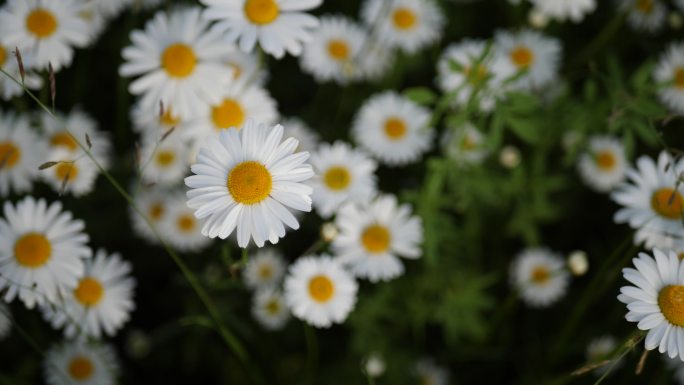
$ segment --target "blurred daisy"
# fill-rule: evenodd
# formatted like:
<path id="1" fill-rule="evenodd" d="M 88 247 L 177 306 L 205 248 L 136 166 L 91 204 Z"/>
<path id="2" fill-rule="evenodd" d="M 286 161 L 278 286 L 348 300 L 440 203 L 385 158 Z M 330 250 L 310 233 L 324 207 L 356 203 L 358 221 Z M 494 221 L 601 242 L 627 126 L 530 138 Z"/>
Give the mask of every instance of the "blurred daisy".
<path id="1" fill-rule="evenodd" d="M 286 266 L 282 256 L 276 249 L 268 248 L 258 249 L 254 255 L 250 257 L 247 264 L 244 269 L 243 275 L 246 286 L 251 289 L 263 289 L 272 288 L 278 285 L 284 275 Z"/>
<path id="2" fill-rule="evenodd" d="M 83 275 L 84 268 L 83 259 L 91 257 L 91 251 L 86 245 L 89 236 L 82 232 L 85 226 L 82 221 L 73 219 L 71 213 L 62 211 L 61 202 L 55 202 L 48 206 L 44 199 L 37 200 L 29 196 L 14 205 L 10 202 L 4 202 L 4 219 L 0 217 L 0 290 L 5 289 L 4 299 L 9 302 L 18 296 L 28 308 L 33 308 L 36 303 L 40 305 L 47 301 L 55 303 L 60 296 L 64 296 L 77 286 L 79 278 Z"/>
<path id="3" fill-rule="evenodd" d="M 131 264 L 121 259 L 120 254 L 109 254 L 100 248 L 95 254 L 92 260 L 86 261 L 84 274 L 77 286 L 70 294 L 64 297 L 63 301 L 55 306 L 47 305 L 43 307 L 43 316 L 56 329 L 64 328 L 65 336 L 72 338 L 78 336 L 101 338 L 103 334 L 113 337 L 130 318 L 130 313 L 134 310 L 133 291 L 136 282 L 131 276 Z"/>
<path id="4" fill-rule="evenodd" d="M 434 133 L 433 128 L 428 126 L 431 114 L 429 110 L 392 91 L 387 91 L 372 97 L 364 103 L 357 113 L 352 126 L 352 134 L 356 142 L 382 163 L 392 166 L 399 166 L 418 161 L 424 153 L 430 149 Z"/>
<path id="5" fill-rule="evenodd" d="M 152 108 L 149 106 L 145 106 L 138 102 L 132 107 L 131 112 L 132 130 L 144 136 L 148 135 L 152 138 L 160 139 L 173 129 L 173 135 L 178 135 L 185 136 L 189 120 L 182 120 L 172 109 L 165 106 L 160 109 L 159 106 Z"/>
<path id="6" fill-rule="evenodd" d="M 624 180 L 627 168 L 624 147 L 620 141 L 614 138 L 605 136 L 596 136 L 589 139 L 588 151 L 581 155 L 578 164 L 579 171 L 582 178 L 585 183 L 597 191 L 602 192 L 607 192 L 613 189 Z"/>
<path id="7" fill-rule="evenodd" d="M 90 158 L 83 155 L 77 157 L 67 150 L 62 148 L 58 148 L 51 151 L 47 156 L 49 161 L 58 162 L 58 164 L 46 169 L 39 171 L 41 179 L 51 187 L 55 191 L 61 194 L 65 194 L 69 193 L 77 197 L 91 193 L 95 186 L 95 181 L 98 175 L 98 170 Z"/>
<path id="8" fill-rule="evenodd" d="M 134 202 L 158 230 L 163 222 L 165 222 L 169 208 L 168 197 L 168 192 L 158 188 L 148 188 L 134 193 Z M 133 229 L 137 235 L 151 243 L 157 244 L 158 240 L 154 233 L 141 216 L 132 209 L 130 209 L 130 215 Z"/>
<path id="9" fill-rule="evenodd" d="M 457 129 L 446 129 L 441 140 L 443 151 L 449 158 L 460 164 L 481 164 L 488 154 L 485 144 L 485 139 L 482 133 L 470 122 L 467 122 Z"/>
<path id="10" fill-rule="evenodd" d="M 297 118 L 291 117 L 289 118 L 285 118 L 282 122 L 285 137 L 292 137 L 298 140 L 299 144 L 296 151 L 307 151 L 311 152 L 317 148 L 319 140 L 319 136 L 303 121 Z"/>
<path id="11" fill-rule="evenodd" d="M 280 291 L 272 289 L 261 289 L 254 294 L 252 309 L 252 315 L 260 324 L 264 328 L 268 330 L 279 330 L 283 328 L 290 317 L 290 313 L 285 302 L 285 299 Z"/>
<path id="12" fill-rule="evenodd" d="M 187 194 L 189 207 L 196 209 L 195 216 L 200 219 L 206 219 L 202 228 L 202 234 L 211 238 L 217 237 L 224 239 L 237 229 L 238 246 L 245 248 L 252 238 L 258 247 L 262 247 L 267 240 L 274 244 L 286 234 L 284 224 L 295 230 L 299 228 L 299 224 L 288 208 L 307 212 L 311 210 L 311 188 L 302 183 L 314 175 L 310 165 L 305 163 L 309 156 L 307 152 L 294 153 L 299 143 L 291 137 L 281 143 L 283 128 L 279 125 L 273 127 L 248 121 L 242 129 L 229 129 L 208 137 L 199 153 L 197 163 L 190 167 L 194 174 L 184 180 L 190 189 Z"/>
<path id="13" fill-rule="evenodd" d="M 358 286 L 355 280 L 342 266 L 326 255 L 318 257 L 307 256 L 299 258 L 290 268 L 284 284 L 285 292 L 285 300 L 294 315 L 317 328 L 328 328 L 334 323 L 343 323 L 355 305 Z"/>
<path id="14" fill-rule="evenodd" d="M 638 31 L 644 31 L 654 33 L 662 29 L 666 24 L 666 20 L 668 12 L 666 5 L 662 2 L 658 0 L 621 0 L 618 4 L 623 11 L 628 12 L 627 23 L 634 29 Z"/>
<path id="15" fill-rule="evenodd" d="M 54 116 L 47 113 L 41 113 L 39 120 L 40 126 L 52 149 L 62 149 L 75 156 L 84 154 L 84 151 L 78 146 L 77 139 L 82 145 L 87 146 L 89 140 L 91 145 L 90 152 L 105 169 L 109 164 L 111 146 L 111 142 L 107 135 L 99 130 L 96 121 L 87 114 L 75 108 L 67 114 L 58 113 Z M 68 135 L 70 131 L 72 135 Z"/>
<path id="16" fill-rule="evenodd" d="M 626 268 L 622 270 L 624 278 L 635 286 L 623 286 L 617 299 L 627 305 L 628 312 L 625 317 L 627 321 L 638 323 L 637 327 L 641 330 L 648 331 L 645 340 L 645 348 L 650 351 L 657 347 L 660 353 L 666 353 L 671 358 L 679 356 L 680 360 L 684 361 L 684 351 L 678 341 L 684 341 L 684 267 L 676 254 L 671 251 L 667 253 L 654 248 L 653 257 L 645 253 L 639 253 L 639 257 L 632 260 L 635 268 Z"/>
<path id="17" fill-rule="evenodd" d="M 570 278 L 570 274 L 565 269 L 564 260 L 557 254 L 543 248 L 532 248 L 521 251 L 511 265 L 511 281 L 514 287 L 518 290 L 522 300 L 530 307 L 548 307 L 562 298 L 566 293 Z"/>
<path id="18" fill-rule="evenodd" d="M 654 73 L 654 78 L 661 86 L 658 91 L 658 96 L 665 105 L 672 110 L 679 113 L 684 113 L 684 42 L 680 42 L 669 46 L 664 54 L 660 56 L 660 59 Z"/>
<path id="19" fill-rule="evenodd" d="M 366 278 L 373 282 L 390 280 L 399 276 L 403 273 L 404 267 L 399 257 L 414 259 L 421 257 L 422 253 L 421 246 L 423 238 L 423 231 L 421 219 L 416 216 L 412 216 L 410 205 L 406 204 L 398 205 L 396 198 L 390 195 L 383 195 L 368 203 L 347 204 L 338 211 L 335 222 L 339 232 L 332 242 L 332 247 L 335 252 L 338 261 L 348 266 L 353 274 L 360 278 Z"/>
<path id="20" fill-rule="evenodd" d="M 180 134 L 175 131 L 162 140 L 153 134 L 144 135 L 143 140 L 143 144 L 141 150 L 141 156 L 140 173 L 143 180 L 148 183 L 153 184 L 157 183 L 161 185 L 168 186 L 174 185 L 182 181 L 183 177 L 187 174 L 189 163 L 191 158 L 190 149 L 186 141 Z"/>
<path id="21" fill-rule="evenodd" d="M 430 359 L 422 359 L 415 364 L 415 373 L 418 378 L 421 385 L 445 385 L 449 384 L 449 372 L 445 368 L 438 366 Z"/>
<path id="22" fill-rule="evenodd" d="M 146 109 L 155 110 L 161 101 L 164 105 L 183 119 L 191 118 L 208 103 L 218 103 L 221 98 L 221 91 L 231 82 L 231 77 L 223 62 L 232 49 L 223 39 L 222 33 L 214 28 L 209 29 L 209 23 L 200 17 L 200 9 L 196 7 L 179 9 L 171 13 L 158 12 L 153 19 L 146 24 L 144 31 L 136 30 L 131 33 L 132 45 L 123 49 L 122 54 L 125 62 L 119 69 L 120 75 L 125 77 L 142 76 L 130 83 L 129 90 L 134 95 L 142 95 L 141 104 Z"/>
<path id="23" fill-rule="evenodd" d="M 89 41 L 90 26 L 78 14 L 87 6 L 83 1 L 77 0 L 8 0 L 4 7 L 0 8 L 0 34 L 3 38 L 3 44 L 10 47 L 18 47 L 22 53 L 32 56 L 34 65 L 38 69 L 47 69 L 50 62 L 55 71 L 59 71 L 63 66 L 70 66 L 75 49 L 85 47 Z"/>
<path id="24" fill-rule="evenodd" d="M 0 67 L 6 72 L 16 79 L 21 80 L 18 62 L 13 49 L 8 46 L 4 46 L 0 43 Z M 0 74 L 0 97 L 4 100 L 8 101 L 15 96 L 21 95 L 24 91 L 21 86 L 4 74 Z M 31 71 L 32 61 L 30 57 L 22 53 L 22 61 L 26 71 L 24 81 L 24 85 L 30 89 L 39 89 L 43 83 L 41 77 Z"/>
<path id="25" fill-rule="evenodd" d="M 611 360 L 613 354 L 618 346 L 614 337 L 610 336 L 602 336 L 593 339 L 588 345 L 586 351 L 586 359 L 589 364 L 598 364 L 607 360 Z M 606 364 L 593 370 L 594 374 L 600 375 L 604 374 L 609 369 L 610 365 Z M 620 361 L 618 361 L 616 365 L 619 365 Z"/>
<path id="26" fill-rule="evenodd" d="M 8 196 L 10 192 L 21 193 L 31 191 L 31 181 L 38 176 L 38 166 L 48 160 L 44 159 L 46 146 L 33 131 L 27 118 L 10 113 L 3 113 L 0 109 L 0 196 Z"/>
<path id="27" fill-rule="evenodd" d="M 516 32 L 502 31 L 496 32 L 495 43 L 500 55 L 508 60 L 509 65 L 513 66 L 516 72 L 523 72 L 522 76 L 513 83 L 512 87 L 525 90 L 541 88 L 558 78 L 558 67 L 561 59 L 562 49 L 560 42 L 554 38 L 547 37 L 538 32 L 530 30 L 523 30 Z"/>
<path id="28" fill-rule="evenodd" d="M 160 229 L 162 235 L 169 244 L 174 248 L 183 252 L 196 252 L 205 248 L 211 244 L 211 239 L 204 236 L 201 232 L 202 221 L 196 218 L 194 214 L 194 210 L 187 206 L 185 197 L 183 193 L 172 195 L 167 202 L 168 206 L 168 211 Z"/>
<path id="29" fill-rule="evenodd" d="M 110 346 L 90 344 L 81 339 L 54 346 L 47 352 L 43 364 L 46 382 L 50 385 L 72 385 L 76 384 L 91 385 L 115 385 L 118 372 L 118 364 L 114 350 Z"/>
<path id="30" fill-rule="evenodd" d="M 0 301 L 0 340 L 4 339 L 10 334 L 12 327 L 12 318 L 9 307 Z"/>
<path id="31" fill-rule="evenodd" d="M 633 228 L 638 230 L 638 236 L 642 238 L 648 249 L 662 244 L 663 238 L 680 237 L 684 232 L 684 226 L 681 221 L 684 199 L 678 189 L 677 176 L 684 172 L 684 162 L 675 162 L 664 150 L 659 156 L 657 162 L 646 156 L 640 157 L 637 161 L 637 168 L 628 170 L 627 174 L 628 180 L 619 185 L 611 195 L 612 199 L 623 206 L 614 216 L 615 223 L 627 223 Z"/>
<path id="32" fill-rule="evenodd" d="M 569 20 L 575 23 L 577 23 L 583 20 L 585 16 L 593 12 L 596 8 L 596 0 L 530 0 L 531 2 L 540 13 L 559 21 Z"/>
<path id="33" fill-rule="evenodd" d="M 263 87 L 268 77 L 268 71 L 260 65 L 260 60 L 258 56 L 252 53 L 246 53 L 239 50 L 235 50 L 226 56 L 223 62 L 228 66 L 232 74 L 232 78 L 234 82 L 241 83 L 243 87 L 251 85 L 255 85 Z"/>
<path id="34" fill-rule="evenodd" d="M 357 59 L 357 64 L 362 76 L 366 79 L 372 81 L 378 81 L 388 74 L 394 65 L 396 58 L 395 52 L 391 49 L 375 41 L 365 41 L 365 47 L 362 53 Z"/>
<path id="35" fill-rule="evenodd" d="M 86 0 L 86 6 L 78 13 L 79 17 L 87 23 L 89 27 L 87 46 L 89 46 L 98 40 L 107 27 L 107 21 L 104 16 L 96 8 L 94 1 Z M 112 1 L 114 4 L 116 1 Z"/>
<path id="36" fill-rule="evenodd" d="M 384 45 L 391 47 L 397 47 L 409 53 L 414 53 L 424 47 L 438 40 L 441 36 L 445 22 L 445 18 L 435 2 L 431 0 L 367 0 L 362 4 L 361 17 L 365 23 L 376 31 L 378 40 Z"/>
<path id="37" fill-rule="evenodd" d="M 351 80 L 357 80 L 362 74 L 357 63 L 362 49 L 367 38 L 364 29 L 349 18 L 342 16 L 326 16 L 321 18 L 321 23 L 312 40 L 304 46 L 304 50 L 300 58 L 300 65 L 305 72 L 310 73 L 319 83 L 333 80 L 340 84 L 344 84 Z"/>
<path id="38" fill-rule="evenodd" d="M 240 49 L 245 52 L 251 52 L 258 41 L 263 51 L 279 59 L 283 57 L 286 51 L 295 56 L 299 56 L 302 51 L 302 44 L 312 40 L 312 32 L 319 24 L 317 18 L 303 12 L 314 8 L 321 4 L 323 0 L 200 0 L 207 8 L 204 14 L 205 18 L 212 21 L 218 21 L 217 26 L 226 32 L 226 40 L 230 43 L 237 43 Z"/>
<path id="39" fill-rule="evenodd" d="M 124 9 L 132 4 L 134 0 L 85 0 L 92 6 L 94 11 L 101 15 L 105 18 L 110 19 L 117 17 Z"/>

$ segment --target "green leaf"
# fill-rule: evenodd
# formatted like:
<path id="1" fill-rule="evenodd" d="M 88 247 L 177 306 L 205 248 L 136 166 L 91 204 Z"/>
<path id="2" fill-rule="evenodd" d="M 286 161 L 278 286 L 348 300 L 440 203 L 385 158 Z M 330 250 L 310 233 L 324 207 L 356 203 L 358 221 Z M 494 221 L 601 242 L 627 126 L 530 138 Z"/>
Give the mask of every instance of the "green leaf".
<path id="1" fill-rule="evenodd" d="M 514 133 L 522 140 L 533 145 L 539 141 L 540 133 L 535 124 L 533 120 L 528 119 L 509 116 L 506 121 Z"/>
<path id="2" fill-rule="evenodd" d="M 414 87 L 403 90 L 403 95 L 409 99 L 421 105 L 430 105 L 434 104 L 437 99 L 437 95 L 430 89 L 426 87 Z"/>

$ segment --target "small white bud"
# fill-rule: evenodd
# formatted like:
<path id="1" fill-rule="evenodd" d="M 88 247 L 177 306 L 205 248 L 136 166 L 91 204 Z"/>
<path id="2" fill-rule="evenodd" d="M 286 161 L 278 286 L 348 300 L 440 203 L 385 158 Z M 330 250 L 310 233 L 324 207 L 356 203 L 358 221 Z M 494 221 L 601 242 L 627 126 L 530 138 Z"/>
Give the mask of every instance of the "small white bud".
<path id="1" fill-rule="evenodd" d="M 501 149 L 499 160 L 501 164 L 505 167 L 511 169 L 516 167 L 520 164 L 521 158 L 520 152 L 517 148 L 513 146 L 508 145 Z"/>
<path id="2" fill-rule="evenodd" d="M 364 362 L 364 370 L 367 375 L 372 378 L 377 378 L 384 374 L 386 369 L 386 365 L 383 359 L 376 353 L 371 353 Z"/>
<path id="3" fill-rule="evenodd" d="M 577 250 L 579 251 L 573 251 L 569 256 L 567 262 L 569 270 L 576 276 L 580 276 L 585 275 L 589 268 L 589 264 L 587 254 L 583 251 Z"/>
<path id="4" fill-rule="evenodd" d="M 546 27 L 549 23 L 549 19 L 547 15 L 535 8 L 532 8 L 528 14 L 528 23 L 534 28 L 538 29 L 542 29 Z"/>
<path id="5" fill-rule="evenodd" d="M 332 242 L 337 235 L 338 234 L 338 230 L 333 223 L 327 222 L 322 225 L 321 230 L 321 236 L 325 242 Z"/>

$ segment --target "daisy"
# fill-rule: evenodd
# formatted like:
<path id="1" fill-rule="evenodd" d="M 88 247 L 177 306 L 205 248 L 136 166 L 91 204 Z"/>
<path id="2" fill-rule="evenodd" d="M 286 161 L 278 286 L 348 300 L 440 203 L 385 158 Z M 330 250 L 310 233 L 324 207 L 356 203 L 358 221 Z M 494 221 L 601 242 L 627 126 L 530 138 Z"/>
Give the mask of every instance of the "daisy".
<path id="1" fill-rule="evenodd" d="M 430 359 L 422 359 L 415 364 L 415 373 L 418 378 L 421 385 L 447 385 L 449 382 L 449 372 L 445 368 L 438 366 Z"/>
<path id="2" fill-rule="evenodd" d="M 286 266 L 283 257 L 277 250 L 270 248 L 265 248 L 257 251 L 254 256 L 250 257 L 244 269 L 244 277 L 245 285 L 251 289 L 265 289 L 272 288 L 279 284 L 284 275 Z"/>
<path id="3" fill-rule="evenodd" d="M 284 284 L 285 292 L 285 300 L 294 315 L 317 328 L 328 328 L 334 323 L 343 323 L 355 305 L 358 286 L 355 280 L 342 266 L 326 255 L 318 257 L 308 256 L 300 257 L 290 268 Z"/>
<path id="4" fill-rule="evenodd" d="M 28 119 L 23 116 L 18 116 L 13 113 L 3 113 L 0 109 L 0 196 L 8 196 L 10 192 L 23 193 L 31 190 L 31 183 L 38 175 L 38 166 L 48 160 L 44 159 L 46 146 L 32 130 Z"/>
<path id="5" fill-rule="evenodd" d="M 37 69 L 47 69 L 49 62 L 55 71 L 59 71 L 62 67 L 71 65 L 74 48 L 81 48 L 86 46 L 89 41 L 90 27 L 79 15 L 87 5 L 82 1 L 74 0 L 8 0 L 5 6 L 0 9 L 0 34 L 3 38 L 3 44 L 10 47 L 18 47 L 22 53 L 30 55 Z"/>
<path id="6" fill-rule="evenodd" d="M 139 102 L 132 107 L 130 115 L 132 123 L 132 128 L 135 132 L 144 136 L 148 134 L 150 138 L 155 138 L 158 140 L 167 135 L 173 128 L 173 135 L 177 135 L 186 136 L 190 120 L 182 120 L 173 109 L 163 105 L 154 107 L 146 106 Z"/>
<path id="7" fill-rule="evenodd" d="M 595 0 L 530 0 L 536 9 L 541 13 L 551 18 L 561 21 L 569 20 L 575 23 L 577 23 L 583 20 L 585 16 L 595 11 L 597 5 Z"/>
<path id="8" fill-rule="evenodd" d="M 414 53 L 424 47 L 437 41 L 441 36 L 445 22 L 445 18 L 435 2 L 431 0 L 392 0 L 388 2 L 384 0 L 368 0 L 363 3 L 360 16 L 369 27 L 374 26 L 379 42 L 389 47 L 397 47 L 409 53 Z"/>
<path id="9" fill-rule="evenodd" d="M 342 16 L 326 16 L 321 18 L 320 26 L 312 40 L 304 46 L 304 50 L 300 58 L 300 64 L 302 69 L 313 76 L 319 82 L 334 81 L 340 84 L 344 84 L 351 80 L 356 80 L 362 74 L 358 65 L 357 60 L 367 39 L 365 30 L 349 18 Z"/>
<path id="10" fill-rule="evenodd" d="M 664 3 L 658 0 L 630 0 L 626 1 L 623 0 L 618 3 L 622 10 L 628 12 L 628 17 L 627 19 L 629 26 L 638 31 L 643 31 L 655 33 L 661 30 L 666 24 L 666 20 L 668 12 L 667 7 Z"/>
<path id="11" fill-rule="evenodd" d="M 495 36 L 495 42 L 498 53 L 508 61 L 509 65 L 513 66 L 516 72 L 522 72 L 523 74 L 511 87 L 525 90 L 541 88 L 557 79 L 562 50 L 560 42 L 554 38 L 547 37 L 538 32 L 530 30 L 522 30 L 514 33 L 507 31 L 498 31 Z"/>
<path id="12" fill-rule="evenodd" d="M 49 185 L 55 191 L 61 194 L 69 193 L 77 197 L 91 193 L 95 186 L 95 181 L 98 175 L 98 170 L 92 160 L 84 155 L 77 157 L 73 155 L 66 149 L 58 148 L 49 152 L 47 159 L 59 163 L 51 167 L 40 171 L 40 178 Z"/>
<path id="13" fill-rule="evenodd" d="M 130 318 L 130 313 L 134 310 L 133 291 L 136 282 L 131 276 L 131 264 L 121 259 L 119 254 L 109 254 L 101 249 L 96 252 L 93 259 L 85 262 L 85 271 L 76 288 L 64 298 L 62 302 L 54 306 L 43 306 L 43 316 L 56 329 L 64 328 L 65 336 L 71 338 L 78 336 L 101 338 L 103 334 L 113 337 Z"/>
<path id="14" fill-rule="evenodd" d="M 395 51 L 375 41 L 367 40 L 363 52 L 357 57 L 357 64 L 362 77 L 371 81 L 378 81 L 384 78 L 387 74 L 391 73 L 391 69 L 394 67 L 396 56 Z"/>
<path id="15" fill-rule="evenodd" d="M 298 143 L 296 139 L 289 138 L 281 143 L 283 128 L 279 125 L 273 127 L 248 121 L 242 129 L 229 129 L 208 137 L 199 153 L 197 163 L 191 166 L 191 171 L 196 174 L 185 179 L 186 185 L 191 188 L 188 192 L 188 206 L 196 210 L 195 217 L 205 220 L 201 233 L 211 238 L 217 237 L 224 239 L 237 229 L 238 246 L 245 248 L 252 237 L 259 248 L 267 240 L 274 244 L 286 234 L 284 224 L 295 230 L 299 228 L 299 223 L 287 208 L 307 212 L 311 210 L 311 188 L 302 183 L 314 175 L 310 165 L 305 163 L 309 156 L 307 152 L 294 153 Z"/>
<path id="16" fill-rule="evenodd" d="M 231 82 L 231 76 L 222 62 L 232 50 L 231 46 L 226 44 L 220 31 L 215 28 L 209 28 L 209 23 L 200 17 L 200 9 L 195 7 L 176 10 L 170 13 L 159 12 L 146 25 L 144 31 L 136 30 L 131 33 L 132 45 L 123 49 L 122 55 L 126 62 L 119 69 L 120 75 L 126 77 L 141 76 L 130 84 L 129 91 L 136 95 L 142 95 L 141 105 L 150 110 L 156 109 L 160 101 L 180 118 L 189 119 L 208 103 L 219 103 L 223 89 Z"/>
<path id="17" fill-rule="evenodd" d="M 16 79 L 21 80 L 18 62 L 13 49 L 8 46 L 0 45 L 0 67 L 6 72 Z M 23 94 L 24 90 L 21 86 L 4 74 L 0 74 L 0 98 L 7 101 L 11 100 L 15 96 Z M 24 81 L 24 85 L 30 89 L 39 89 L 43 83 L 41 77 L 31 71 L 32 67 L 32 58 L 21 52 L 24 67 L 26 71 Z"/>
<path id="18" fill-rule="evenodd" d="M 434 134 L 433 128 L 429 126 L 431 114 L 429 110 L 392 91 L 387 91 L 372 97 L 366 101 L 357 113 L 352 126 L 352 136 L 366 151 L 383 163 L 392 166 L 399 166 L 418 161 L 422 155 L 430 149 Z"/>
<path id="19" fill-rule="evenodd" d="M 48 206 L 45 200 L 41 199 L 37 201 L 32 197 L 26 197 L 15 206 L 8 202 L 3 205 L 5 219 L 0 218 L 0 290 L 5 289 L 4 299 L 9 302 L 18 296 L 28 308 L 33 308 L 36 303 L 40 305 L 47 301 L 55 303 L 60 296 L 64 296 L 77 286 L 79 278 L 83 275 L 84 265 L 82 259 L 91 257 L 91 251 L 86 245 L 88 237 L 83 231 L 85 226 L 82 221 L 73 219 L 71 213 L 62 211 L 61 203 L 55 202 Z"/>
<path id="20" fill-rule="evenodd" d="M 110 346 L 90 344 L 81 339 L 76 341 L 66 342 L 52 347 L 46 354 L 44 363 L 45 379 L 49 385 L 113 385 L 117 383 L 115 379 L 118 374 L 118 364 L 114 350 Z"/>
<path id="21" fill-rule="evenodd" d="M 666 52 L 661 56 L 658 64 L 654 72 L 654 77 L 656 81 L 662 85 L 658 91 L 658 95 L 662 102 L 674 112 L 684 113 L 684 42 L 669 45 Z"/>
<path id="22" fill-rule="evenodd" d="M 292 137 L 298 140 L 299 144 L 296 150 L 297 152 L 304 151 L 312 151 L 316 149 L 320 139 L 317 133 L 312 130 L 306 123 L 298 118 L 291 117 L 283 119 L 282 124 L 284 128 L 284 137 Z"/>
<path id="23" fill-rule="evenodd" d="M 223 62 L 229 69 L 232 74 L 233 82 L 241 83 L 243 87 L 250 85 L 264 86 L 268 77 L 268 71 L 264 68 L 262 68 L 259 57 L 252 53 L 246 53 L 239 50 L 235 50 L 226 56 Z"/>
<path id="24" fill-rule="evenodd" d="M 645 348 L 650 351 L 658 347 L 659 353 L 666 353 L 671 358 L 679 357 L 684 362 L 684 348 L 677 341 L 684 341 L 684 267 L 676 254 L 671 251 L 667 253 L 654 248 L 653 257 L 645 253 L 639 253 L 639 257 L 632 260 L 636 268 L 626 268 L 622 270 L 624 278 L 635 286 L 623 286 L 617 299 L 627 305 L 628 312 L 625 317 L 630 322 L 636 322 L 640 330 L 648 331 L 645 340 Z"/>
<path id="25" fill-rule="evenodd" d="M 362 151 L 353 149 L 350 145 L 340 141 L 331 144 L 322 144 L 316 152 L 312 153 L 310 160 L 316 175 L 308 184 L 312 186 L 313 190 L 312 196 L 314 208 L 324 219 L 332 216 L 338 208 L 347 202 L 365 202 L 375 195 L 377 190 L 375 172 L 377 166 L 376 162 L 369 157 Z"/>
<path id="26" fill-rule="evenodd" d="M 202 4 L 206 5 L 205 18 L 212 21 L 218 21 L 217 26 L 226 31 L 226 40 L 230 43 L 237 43 L 240 49 L 245 52 L 251 52 L 258 41 L 263 51 L 279 59 L 283 57 L 286 51 L 294 56 L 299 56 L 302 51 L 302 44 L 311 40 L 313 31 L 319 24 L 317 18 L 303 12 L 314 8 L 321 4 L 323 0 L 200 0 Z"/>
<path id="27" fill-rule="evenodd" d="M 194 210 L 187 206 L 184 194 L 180 193 L 170 196 L 168 202 L 168 211 L 165 216 L 165 219 L 160 228 L 160 231 L 165 240 L 174 248 L 183 252 L 196 252 L 205 248 L 211 244 L 211 239 L 206 237 L 201 233 L 202 221 L 195 217 Z"/>
<path id="28" fill-rule="evenodd" d="M 548 307 L 562 298 L 566 293 L 570 278 L 570 274 L 564 268 L 565 263 L 561 257 L 547 249 L 541 248 L 532 248 L 521 251 L 511 265 L 511 283 L 519 292 L 522 299 L 528 306 L 540 308 Z"/>
<path id="29" fill-rule="evenodd" d="M 581 155 L 578 164 L 579 171 L 582 178 L 585 183 L 597 191 L 602 192 L 607 192 L 613 189 L 624 180 L 627 168 L 627 163 L 623 144 L 618 140 L 614 138 L 605 136 L 598 136 L 590 138 L 588 151 Z"/>
<path id="30" fill-rule="evenodd" d="M 9 307 L 0 301 L 0 340 L 4 339 L 10 334 L 12 327 L 12 318 Z"/>
<path id="31" fill-rule="evenodd" d="M 94 1 L 86 0 L 86 6 L 78 13 L 79 17 L 85 21 L 89 25 L 88 40 L 85 46 L 89 46 L 96 42 L 106 29 L 107 25 L 104 15 L 97 11 Z M 116 1 L 112 1 L 114 4 Z"/>
<path id="32" fill-rule="evenodd" d="M 644 241 L 647 248 L 662 246 L 667 239 L 680 237 L 684 232 L 684 226 L 682 222 L 682 205 L 684 200 L 678 187 L 677 178 L 684 170 L 684 162 L 674 162 L 664 150 L 659 156 L 657 162 L 646 156 L 640 157 L 637 161 L 637 169 L 628 169 L 627 174 L 628 180 L 619 185 L 611 195 L 612 199 L 624 207 L 614 214 L 615 223 L 627 223 L 633 228 L 638 230 L 635 239 Z"/>
<path id="33" fill-rule="evenodd" d="M 88 3 L 93 7 L 94 11 L 101 15 L 107 19 L 112 19 L 117 17 L 124 9 L 132 4 L 134 0 L 87 0 Z"/>
<path id="34" fill-rule="evenodd" d="M 407 204 L 398 205 L 396 198 L 390 195 L 382 195 L 369 202 L 349 204 L 342 207 L 337 213 L 335 224 L 340 233 L 333 240 L 332 247 L 339 261 L 348 266 L 354 275 L 360 278 L 366 278 L 373 282 L 390 280 L 399 276 L 403 273 L 404 267 L 399 257 L 414 259 L 421 257 L 422 253 L 420 246 L 423 239 L 423 231 L 421 218 L 411 215 L 411 207 Z"/>
<path id="35" fill-rule="evenodd" d="M 261 289 L 255 293 L 253 300 L 252 311 L 253 317 L 259 322 L 262 327 L 268 330 L 279 330 L 283 328 L 290 317 L 290 313 L 286 305 L 285 300 L 281 292 L 271 289 Z"/>
<path id="36" fill-rule="evenodd" d="M 143 137 L 143 144 L 141 149 L 140 166 L 140 172 L 142 180 L 150 184 L 157 183 L 161 185 L 168 186 L 174 185 L 182 181 L 187 174 L 190 158 L 191 160 L 190 148 L 182 136 L 174 131 L 164 139 L 159 138 L 153 134 L 148 134 Z"/>
<path id="37" fill-rule="evenodd" d="M 84 152 L 78 144 L 77 140 L 83 145 L 88 147 L 88 141 L 90 141 L 89 149 L 91 153 L 105 169 L 109 165 L 109 161 L 111 149 L 111 142 L 108 136 L 99 130 L 97 122 L 85 112 L 75 109 L 67 114 L 57 113 L 55 116 L 45 113 L 40 114 L 39 121 L 39 125 L 47 139 L 48 143 L 52 149 L 63 149 L 69 154 L 76 156 L 84 154 Z"/>
<path id="38" fill-rule="evenodd" d="M 134 202 L 158 230 L 166 220 L 169 209 L 169 205 L 168 192 L 162 189 L 156 188 L 148 188 L 134 193 Z M 155 244 L 159 243 L 157 237 L 145 220 L 136 212 L 132 209 L 129 211 L 133 229 L 137 235 L 151 243 Z"/>
<path id="39" fill-rule="evenodd" d="M 449 158 L 460 164 L 481 164 L 488 154 L 485 144 L 485 139 L 482 133 L 470 122 L 467 122 L 457 129 L 447 129 L 444 133 L 441 140 L 443 151 Z"/>

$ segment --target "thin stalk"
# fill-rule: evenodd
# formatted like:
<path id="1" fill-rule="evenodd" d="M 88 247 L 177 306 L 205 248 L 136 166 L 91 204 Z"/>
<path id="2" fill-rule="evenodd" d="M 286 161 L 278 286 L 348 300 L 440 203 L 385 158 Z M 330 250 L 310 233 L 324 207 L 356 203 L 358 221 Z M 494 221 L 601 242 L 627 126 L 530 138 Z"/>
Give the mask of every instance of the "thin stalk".
<path id="1" fill-rule="evenodd" d="M 316 334 L 314 329 L 308 324 L 304 323 L 304 329 L 307 348 L 308 353 L 307 358 L 307 381 L 304 383 L 315 384 L 316 382 L 316 374 L 318 362 L 318 346 Z"/>

